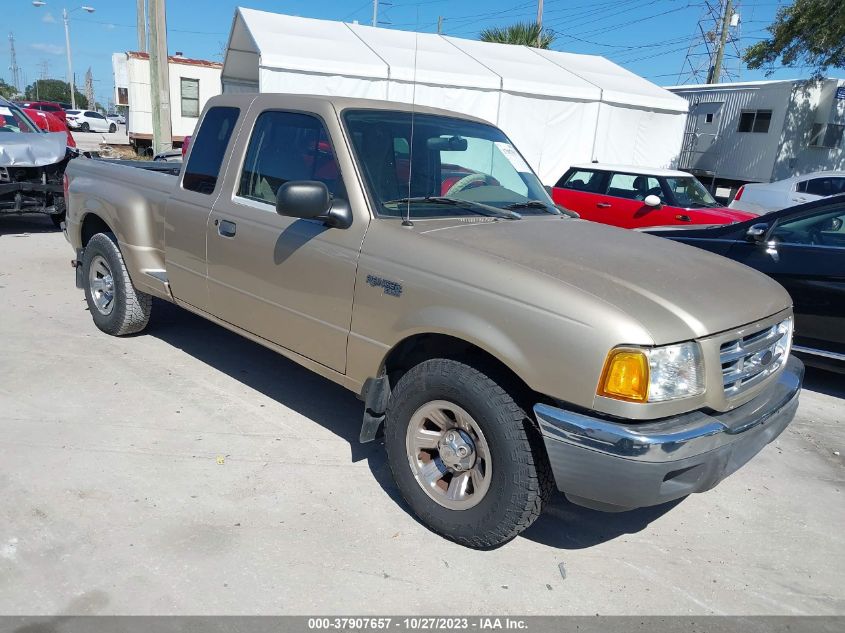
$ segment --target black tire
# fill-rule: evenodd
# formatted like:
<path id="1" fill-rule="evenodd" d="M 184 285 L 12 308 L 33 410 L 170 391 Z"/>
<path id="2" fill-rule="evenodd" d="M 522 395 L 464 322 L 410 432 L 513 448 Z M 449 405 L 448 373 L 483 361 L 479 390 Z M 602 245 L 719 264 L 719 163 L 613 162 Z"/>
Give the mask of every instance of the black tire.
<path id="1" fill-rule="evenodd" d="M 532 524 L 540 515 L 554 488 L 554 481 L 539 431 L 531 418 L 508 391 L 486 374 L 471 366 L 454 360 L 435 359 L 421 362 L 403 375 L 392 392 L 385 423 L 385 443 L 390 467 L 400 492 L 418 518 L 429 528 L 447 538 L 465 546 L 484 549 L 500 545 L 512 539 Z M 440 399 L 455 404 L 467 411 L 481 429 L 487 441 L 492 463 L 492 473 L 489 488 L 476 506 L 459 510 L 449 509 L 434 500 L 423 489 L 414 476 L 406 447 L 406 434 L 413 414 L 425 404 Z"/>
<path id="2" fill-rule="evenodd" d="M 80 129 L 81 131 L 86 133 L 89 132 L 90 128 L 89 124 L 87 122 L 83 122 L 80 127 Z"/>
<path id="3" fill-rule="evenodd" d="M 83 282 L 86 300 L 93 319 L 98 328 L 109 335 L 120 336 L 141 332 L 149 321 L 152 303 L 151 295 L 139 291 L 133 286 L 114 235 L 110 233 L 98 233 L 92 237 L 85 248 L 83 258 Z M 110 270 L 113 281 L 112 306 L 108 313 L 103 313 L 96 303 L 91 285 L 91 270 L 92 262 L 99 261 L 98 257 L 103 259 Z"/>
<path id="4" fill-rule="evenodd" d="M 61 228 L 61 223 L 65 220 L 66 214 L 63 210 L 61 213 L 53 214 L 50 215 L 50 218 L 55 227 Z"/>
<path id="5" fill-rule="evenodd" d="M 116 126 L 113 122 L 109 127 L 109 133 L 113 133 L 116 132 L 117 127 Z"/>

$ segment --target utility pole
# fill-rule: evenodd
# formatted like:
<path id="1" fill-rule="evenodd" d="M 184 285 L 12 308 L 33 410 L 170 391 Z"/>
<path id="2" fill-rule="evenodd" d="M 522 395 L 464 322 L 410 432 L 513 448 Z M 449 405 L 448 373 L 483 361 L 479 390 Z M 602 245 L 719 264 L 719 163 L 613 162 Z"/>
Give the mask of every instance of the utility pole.
<path id="1" fill-rule="evenodd" d="M 165 0 L 149 0 L 150 43 L 149 62 L 153 127 L 153 150 L 155 154 L 172 149 L 172 134 L 168 60 Z"/>
<path id="2" fill-rule="evenodd" d="M 707 79 L 707 84 L 720 83 L 721 69 L 731 21 L 733 13 L 733 4 L 732 0 L 727 0 L 721 23 L 719 44 L 714 61 Z"/>
<path id="3" fill-rule="evenodd" d="M 136 0 L 137 41 L 138 39 L 137 50 L 140 52 L 147 52 L 146 18 L 146 11 L 145 0 Z"/>
<path id="4" fill-rule="evenodd" d="M 537 18 L 536 22 L 538 27 L 537 41 L 536 44 L 539 49 L 541 47 L 542 33 L 543 9 L 543 0 L 538 0 Z"/>
<path id="5" fill-rule="evenodd" d="M 20 70 L 17 64 L 15 46 L 15 39 L 13 33 L 9 32 L 10 54 L 10 69 L 12 76 L 12 84 L 17 91 L 20 91 Z"/>
<path id="6" fill-rule="evenodd" d="M 75 93 L 75 89 L 70 44 L 68 11 L 65 7 L 63 10 L 63 18 L 66 40 L 66 46 L 68 69 L 68 81 L 70 88 L 71 105 L 72 109 L 76 110 Z"/>
<path id="7" fill-rule="evenodd" d="M 372 26 L 375 27 L 378 25 L 378 10 L 379 0 L 373 0 L 373 9 Z"/>
<path id="8" fill-rule="evenodd" d="M 438 16 L 437 28 L 437 32 L 438 34 L 442 34 L 443 20 L 443 16 Z"/>

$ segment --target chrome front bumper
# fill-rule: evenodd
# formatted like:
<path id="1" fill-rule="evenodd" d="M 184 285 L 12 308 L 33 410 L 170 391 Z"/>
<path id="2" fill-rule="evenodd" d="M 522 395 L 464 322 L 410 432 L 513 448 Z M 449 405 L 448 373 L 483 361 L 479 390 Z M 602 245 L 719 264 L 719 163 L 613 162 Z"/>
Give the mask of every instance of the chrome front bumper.
<path id="1" fill-rule="evenodd" d="M 804 371 L 801 361 L 792 356 L 775 383 L 752 400 L 731 411 L 723 413 L 697 411 L 656 421 L 639 423 L 595 417 L 543 404 L 537 404 L 534 408 L 558 487 L 575 503 L 608 511 L 617 511 L 663 503 L 693 493 L 710 489 L 747 462 L 786 428 L 795 415 Z"/>

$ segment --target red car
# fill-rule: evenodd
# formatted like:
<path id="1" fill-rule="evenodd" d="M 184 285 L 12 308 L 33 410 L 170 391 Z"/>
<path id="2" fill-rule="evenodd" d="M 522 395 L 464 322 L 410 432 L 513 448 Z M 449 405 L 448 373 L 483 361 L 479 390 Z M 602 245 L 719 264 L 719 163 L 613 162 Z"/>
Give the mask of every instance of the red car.
<path id="1" fill-rule="evenodd" d="M 552 197 L 556 203 L 579 214 L 584 219 L 626 228 L 657 226 L 698 224 L 721 225 L 753 219 L 754 214 L 721 206 L 697 179 L 689 173 L 679 171 L 626 166 L 590 164 L 572 166 L 552 189 Z"/>
<path id="2" fill-rule="evenodd" d="M 36 110 L 48 113 L 56 117 L 66 124 L 66 116 L 65 111 L 59 103 L 44 101 L 23 101 L 21 102 L 14 102 L 23 109 Z"/>
<path id="3" fill-rule="evenodd" d="M 65 132 L 67 136 L 67 146 L 75 148 L 76 144 L 66 123 L 61 119 L 53 114 L 48 112 L 24 107 L 23 110 L 26 114 L 37 126 L 40 129 L 47 132 Z"/>

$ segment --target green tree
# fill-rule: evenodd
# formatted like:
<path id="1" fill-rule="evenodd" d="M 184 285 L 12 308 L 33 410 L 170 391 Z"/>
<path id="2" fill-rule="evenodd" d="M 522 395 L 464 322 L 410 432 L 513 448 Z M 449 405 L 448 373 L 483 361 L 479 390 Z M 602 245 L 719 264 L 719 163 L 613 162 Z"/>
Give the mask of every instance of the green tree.
<path id="1" fill-rule="evenodd" d="M 11 99 L 17 92 L 14 86 L 8 84 L 0 77 L 0 96 L 7 99 Z"/>
<path id="2" fill-rule="evenodd" d="M 536 23 L 520 22 L 506 27 L 496 27 L 486 28 L 480 32 L 479 38 L 481 41 L 531 46 L 548 49 L 556 38 L 554 32 L 548 29 L 543 29 Z"/>
<path id="3" fill-rule="evenodd" d="M 772 36 L 746 48 L 743 58 L 750 69 L 768 68 L 766 74 L 771 75 L 773 71 L 771 67 L 779 58 L 786 67 L 807 66 L 812 67 L 812 77 L 821 78 L 829 68 L 845 68 L 845 2 L 841 0 L 796 0 L 793 4 L 779 9 L 774 21 L 767 29 Z"/>
<path id="4" fill-rule="evenodd" d="M 25 94 L 26 99 L 69 103 L 71 102 L 69 84 L 61 80 L 53 79 L 41 79 L 36 82 L 26 87 Z M 76 89 L 75 91 L 76 104 L 79 108 L 88 109 L 88 102 L 86 97 Z"/>

